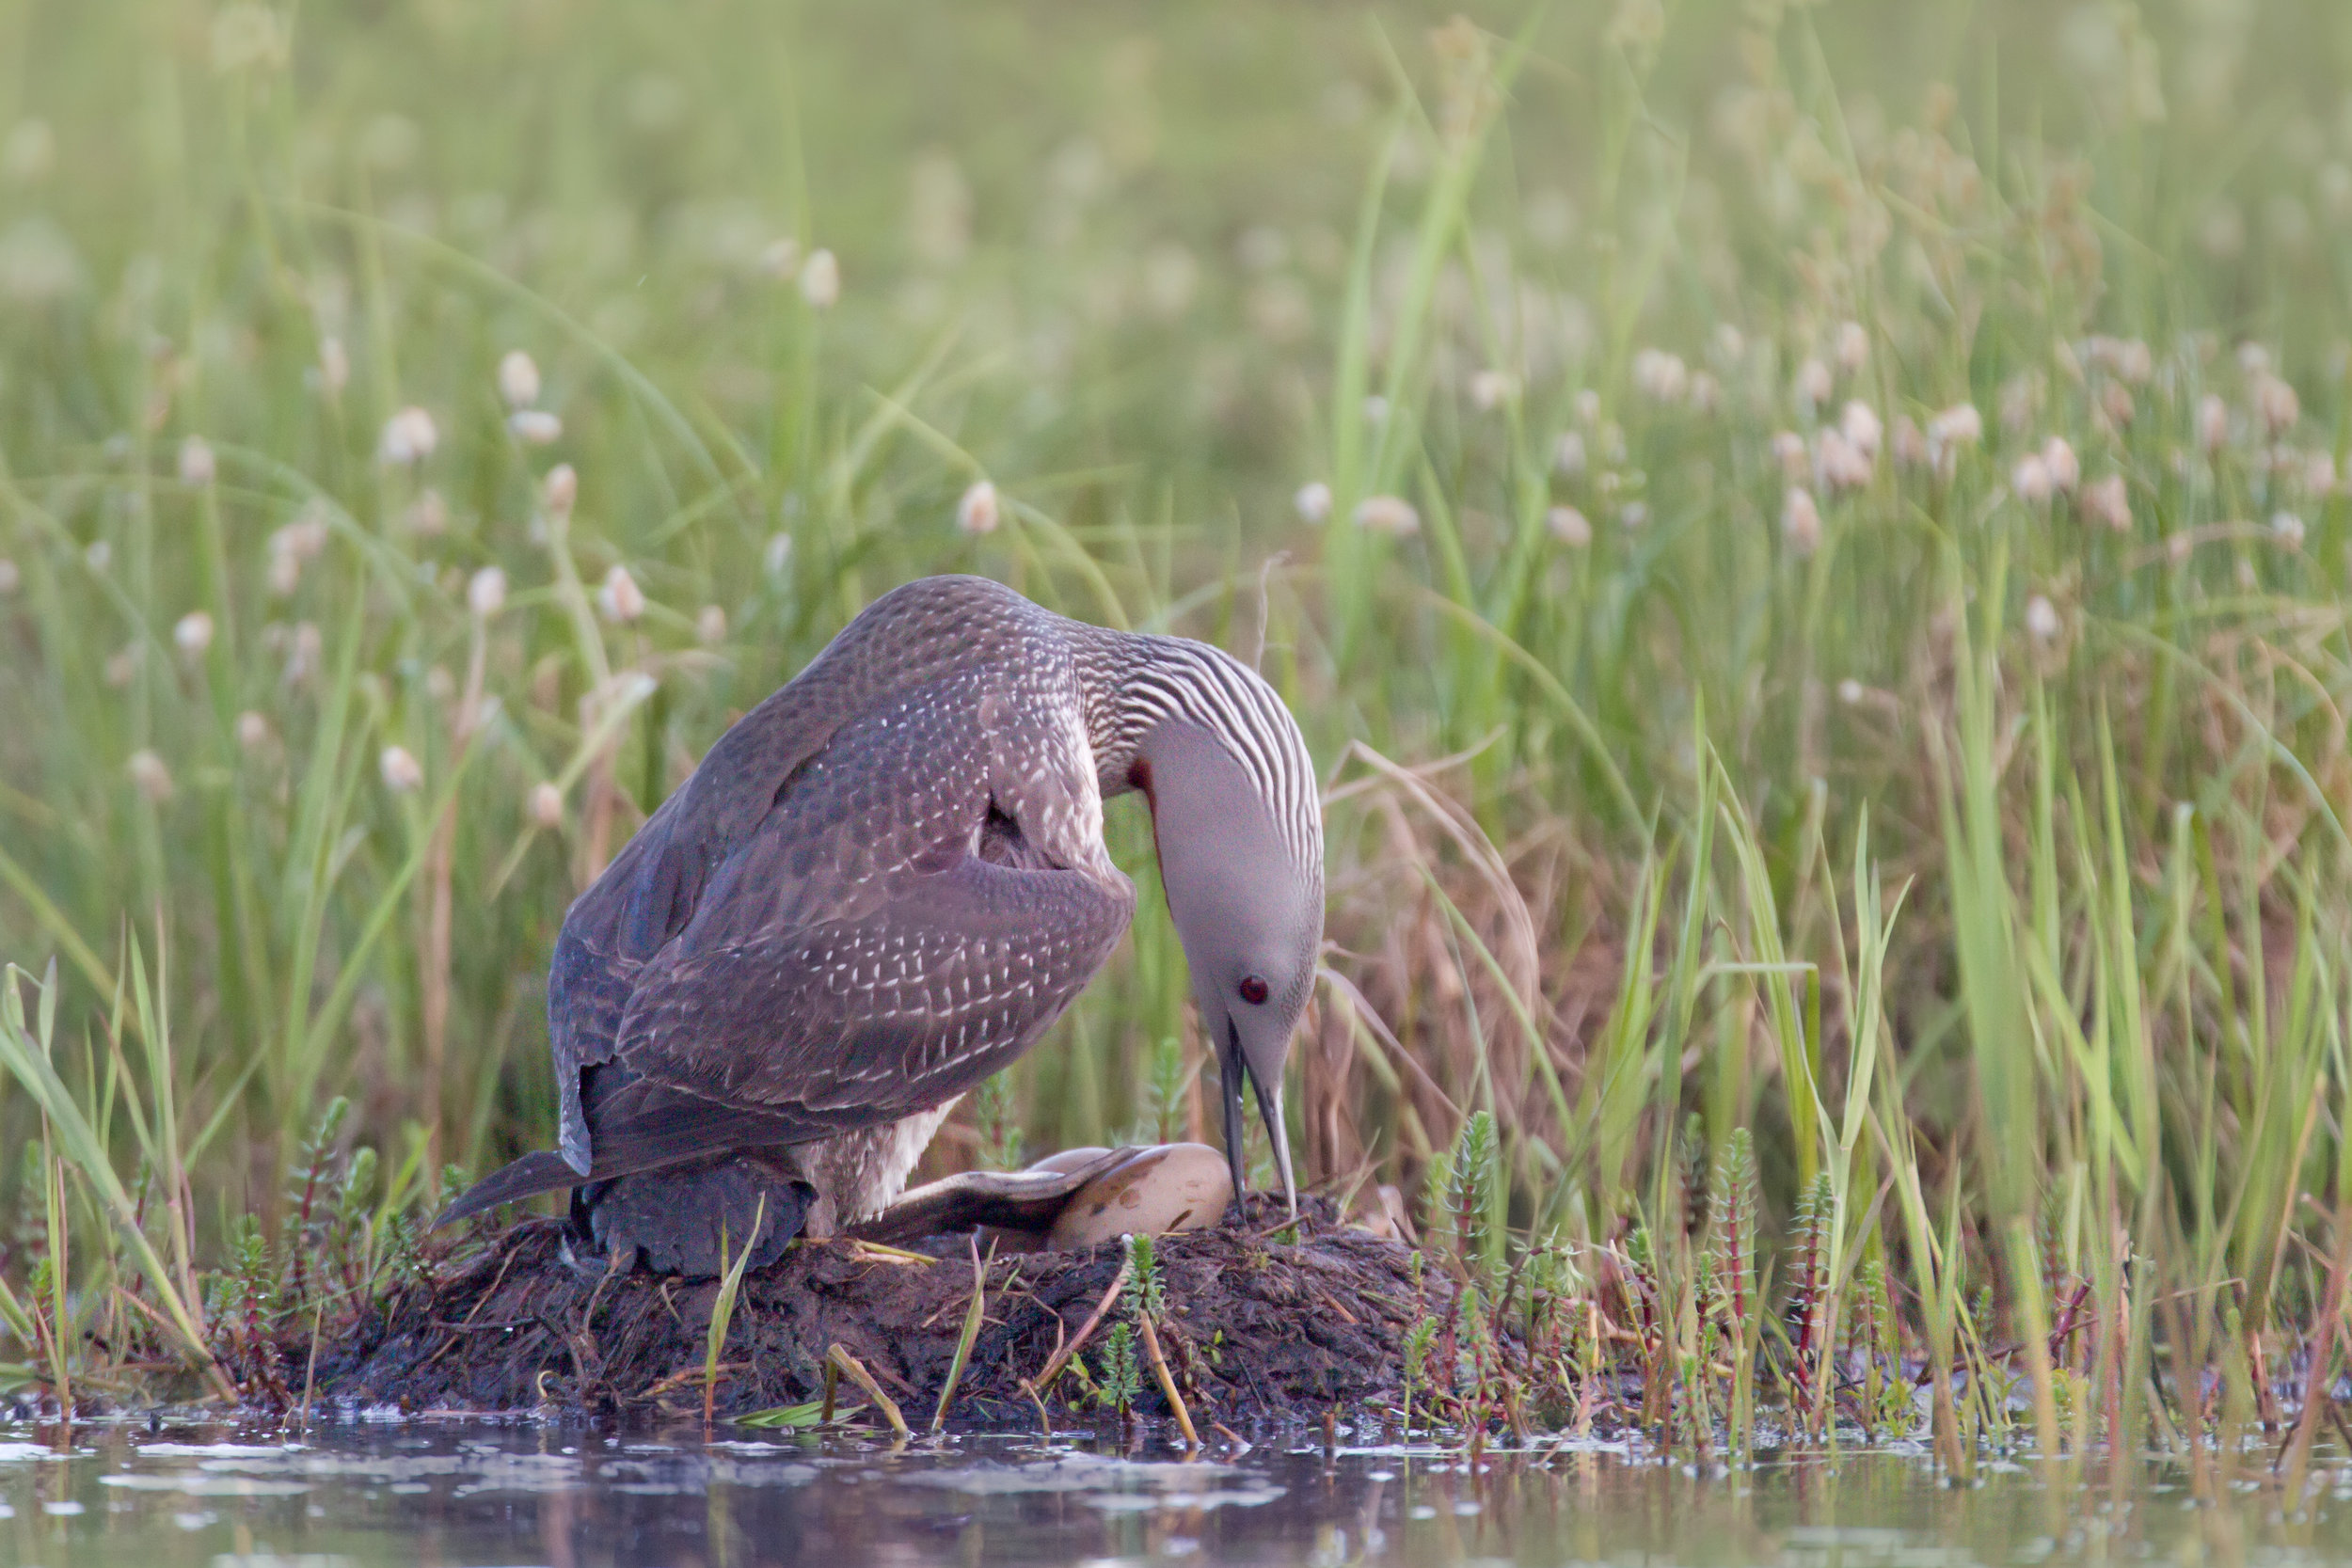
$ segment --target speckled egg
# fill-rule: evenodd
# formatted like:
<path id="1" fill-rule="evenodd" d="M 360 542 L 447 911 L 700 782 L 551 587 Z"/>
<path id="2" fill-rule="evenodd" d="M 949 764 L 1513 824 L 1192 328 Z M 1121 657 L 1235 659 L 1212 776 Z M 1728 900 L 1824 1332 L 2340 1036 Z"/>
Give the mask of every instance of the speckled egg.
<path id="1" fill-rule="evenodd" d="M 1232 1198 L 1232 1181 L 1223 1154 L 1202 1144 L 1181 1143 L 1145 1148 L 1089 1182 L 1072 1196 L 1047 1236 L 1047 1247 L 1059 1250 L 1086 1247 L 1130 1233 L 1155 1234 L 1208 1227 L 1219 1219 Z"/>

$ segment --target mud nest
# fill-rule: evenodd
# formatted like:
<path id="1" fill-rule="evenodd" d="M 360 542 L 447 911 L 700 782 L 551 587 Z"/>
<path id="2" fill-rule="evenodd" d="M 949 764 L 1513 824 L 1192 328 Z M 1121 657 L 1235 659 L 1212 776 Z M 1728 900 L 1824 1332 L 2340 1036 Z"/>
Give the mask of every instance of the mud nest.
<path id="1" fill-rule="evenodd" d="M 565 1258 L 560 1222 L 535 1219 L 516 1226 L 319 1349 L 318 1391 L 342 1400 L 479 1411 L 557 1408 L 593 1415 L 700 1414 L 715 1282 L 686 1283 L 639 1273 L 606 1277 Z M 1434 1270 L 1419 1282 L 1403 1245 L 1334 1223 L 1328 1204 L 1309 1200 L 1294 1242 L 1274 1211 L 1254 1196 L 1249 1223 L 1157 1239 L 1156 1251 L 1167 1297 L 1159 1341 L 1196 1421 L 1310 1418 L 1398 1397 L 1404 1336 L 1423 1315 L 1443 1315 L 1452 1289 Z M 857 1358 L 918 1427 L 930 1418 L 963 1332 L 976 1275 L 968 1241 L 959 1236 L 927 1242 L 917 1261 L 841 1241 L 796 1245 L 771 1268 L 745 1276 L 725 1344 L 715 1409 L 734 1416 L 818 1399 L 828 1348 L 836 1343 Z M 985 1267 L 984 1320 L 948 1413 L 951 1420 L 972 1426 L 1037 1418 L 1024 1379 L 1035 1379 L 1092 1316 L 1121 1267 L 1121 1247 L 1111 1243 L 1083 1251 L 998 1256 Z M 1046 1399 L 1057 1417 L 1089 1402 L 1085 1379 L 1062 1372 Z M 1155 1381 L 1145 1370 L 1136 1411 L 1148 1417 L 1167 1412 Z M 1085 1347 L 1085 1360 L 1099 1371 L 1116 1306 Z"/>

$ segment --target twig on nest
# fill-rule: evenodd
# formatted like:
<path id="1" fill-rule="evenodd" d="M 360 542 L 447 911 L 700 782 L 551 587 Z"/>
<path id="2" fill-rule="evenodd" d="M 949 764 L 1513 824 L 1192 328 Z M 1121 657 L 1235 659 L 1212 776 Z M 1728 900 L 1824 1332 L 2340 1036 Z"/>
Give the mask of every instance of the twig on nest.
<path id="1" fill-rule="evenodd" d="M 884 1415 L 895 1433 L 902 1438 L 912 1433 L 898 1405 L 884 1393 L 880 1385 L 863 1365 L 837 1341 L 830 1345 L 827 1352 L 827 1360 L 854 1382 Z"/>

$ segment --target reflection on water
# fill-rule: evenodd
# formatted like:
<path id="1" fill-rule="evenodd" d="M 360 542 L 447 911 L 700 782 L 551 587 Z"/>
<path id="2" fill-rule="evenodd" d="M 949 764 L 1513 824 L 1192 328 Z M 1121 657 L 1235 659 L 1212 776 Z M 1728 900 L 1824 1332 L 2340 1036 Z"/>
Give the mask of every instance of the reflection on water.
<path id="1" fill-rule="evenodd" d="M 1943 1568 L 2147 1559 L 2195 1565 L 2352 1561 L 2352 1464 L 2322 1465 L 2306 1511 L 2286 1516 L 2264 1453 L 2200 1482 L 2185 1467 L 2153 1460 L 2122 1489 L 2075 1467 L 1988 1463 L 1970 1485 L 1945 1485 L 1922 1452 L 1893 1450 L 1772 1460 L 1747 1472 L 1708 1472 L 1619 1443 L 1466 1454 L 1388 1448 L 1269 1445 L 1189 1460 L 1163 1445 L 993 1435 L 903 1447 L 850 1438 L 704 1442 L 699 1431 L 619 1433 L 489 1422 L 421 1420 L 336 1425 L 289 1446 L 227 1429 L 83 1424 L 61 1453 L 49 1429 L 0 1425 L 0 1564 L 134 1563 L 145 1568 L 405 1563 L 686 1564 L 1144 1561 L 1603 1564 L 1798 1568 Z"/>

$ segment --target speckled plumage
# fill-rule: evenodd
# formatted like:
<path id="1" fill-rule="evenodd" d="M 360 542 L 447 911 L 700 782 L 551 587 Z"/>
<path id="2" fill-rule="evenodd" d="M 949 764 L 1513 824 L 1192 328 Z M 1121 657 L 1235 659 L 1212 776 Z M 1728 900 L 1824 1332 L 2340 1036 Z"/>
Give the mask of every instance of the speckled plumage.
<path id="1" fill-rule="evenodd" d="M 567 913 L 551 966 L 548 1006 L 565 1173 L 543 1165 L 536 1191 L 784 1146 L 841 1223 L 868 1215 L 895 1196 L 949 1103 L 1033 1044 L 1109 956 L 1134 913 L 1136 891 L 1103 847 L 1103 798 L 1149 783 L 1137 748 L 1171 715 L 1217 728 L 1245 771 L 1257 778 L 1320 899 L 1320 821 L 1311 766 L 1286 710 L 1255 673 L 1203 643 L 1112 632 L 1057 616 L 987 578 L 946 577 L 913 582 L 874 602 L 794 679 L 734 725 Z"/>

